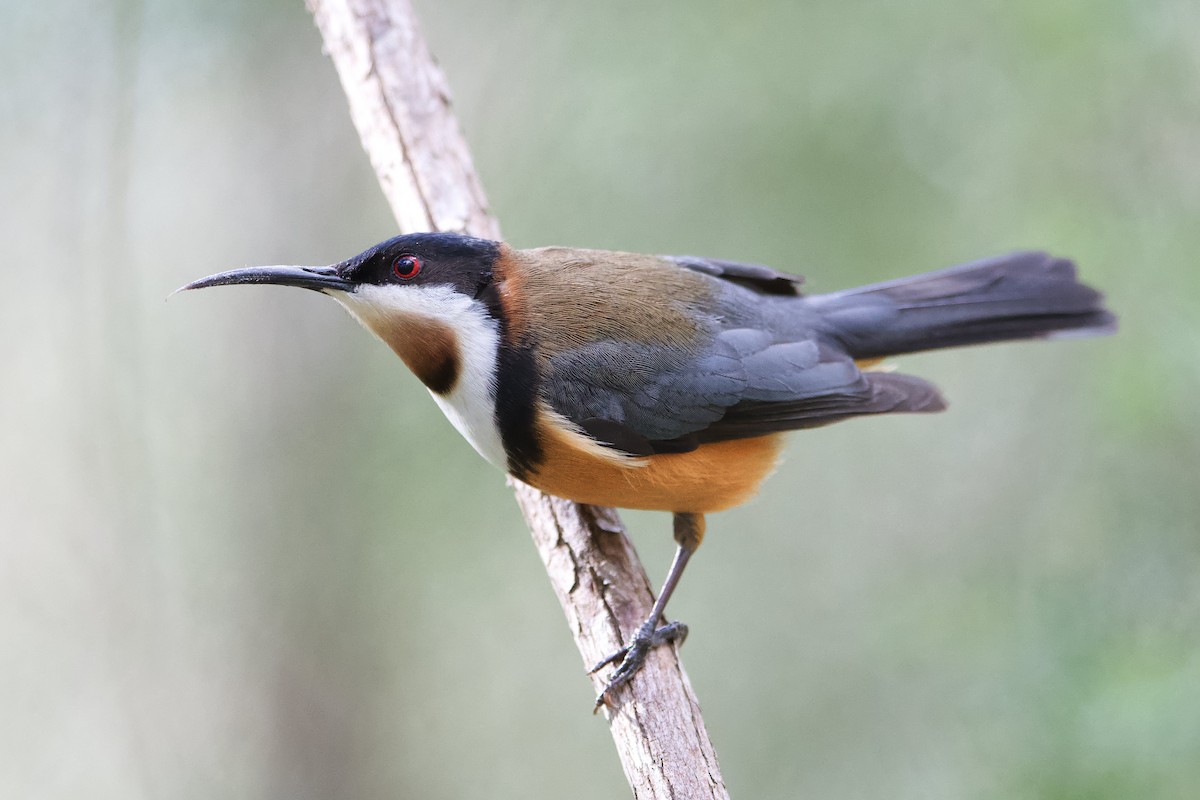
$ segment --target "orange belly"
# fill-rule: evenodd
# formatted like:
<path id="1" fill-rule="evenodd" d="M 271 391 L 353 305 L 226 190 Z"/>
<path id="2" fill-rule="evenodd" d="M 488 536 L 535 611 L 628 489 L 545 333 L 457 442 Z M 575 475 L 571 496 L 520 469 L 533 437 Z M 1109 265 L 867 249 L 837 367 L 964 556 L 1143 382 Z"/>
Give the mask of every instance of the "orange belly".
<path id="1" fill-rule="evenodd" d="M 706 444 L 689 453 L 657 455 L 635 459 L 614 458 L 581 435 L 550 425 L 539 425 L 544 460 L 538 470 L 527 477 L 526 482 L 546 493 L 583 503 L 634 509 L 698 513 L 716 512 L 746 502 L 755 494 L 760 484 L 776 467 L 783 440 L 780 434 Z"/>

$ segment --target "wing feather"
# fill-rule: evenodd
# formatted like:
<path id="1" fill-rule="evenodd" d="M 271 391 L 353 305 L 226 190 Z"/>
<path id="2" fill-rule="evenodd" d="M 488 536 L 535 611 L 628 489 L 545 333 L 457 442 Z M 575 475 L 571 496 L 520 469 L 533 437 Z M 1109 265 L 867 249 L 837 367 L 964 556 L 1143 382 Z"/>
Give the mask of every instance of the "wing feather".
<path id="1" fill-rule="evenodd" d="M 578 331 L 562 330 L 542 351 L 540 392 L 550 407 L 597 441 L 623 453 L 638 456 L 687 451 L 705 443 L 818 426 L 859 414 L 939 410 L 943 404 L 935 388 L 921 380 L 905 376 L 862 373 L 844 349 L 825 335 L 818 316 L 798 290 L 801 278 L 755 265 L 689 257 L 663 257 L 652 264 L 638 260 L 638 269 L 686 270 L 696 277 L 678 284 L 690 288 L 670 295 L 659 289 L 649 299 L 696 324 L 696 333 L 683 343 L 676 327 L 671 335 L 646 330 L 647 295 L 614 306 L 605 322 L 590 321 L 587 328 L 602 335 L 590 341 Z M 587 251 L 587 260 L 575 256 L 571 269 L 555 273 L 561 282 L 575 281 L 579 269 L 596 270 L 602 253 Z M 670 275 L 652 274 L 649 286 L 671 286 Z M 633 315 L 627 322 L 611 312 L 623 312 L 627 305 Z M 557 292 L 578 297 L 560 283 Z"/>

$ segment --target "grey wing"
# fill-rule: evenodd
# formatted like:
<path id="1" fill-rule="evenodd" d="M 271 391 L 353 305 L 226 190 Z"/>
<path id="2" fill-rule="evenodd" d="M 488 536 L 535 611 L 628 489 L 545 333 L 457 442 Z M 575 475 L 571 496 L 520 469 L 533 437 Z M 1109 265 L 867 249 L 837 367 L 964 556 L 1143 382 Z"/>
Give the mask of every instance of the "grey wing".
<path id="1" fill-rule="evenodd" d="M 664 260 L 681 267 L 725 280 L 765 294 L 792 296 L 800 295 L 798 287 L 805 281 L 802 276 L 781 272 L 762 265 L 734 262 L 717 259 L 710 259 L 691 256 L 661 256 Z"/>
<path id="2" fill-rule="evenodd" d="M 695 442 L 701 443 L 759 436 L 791 430 L 819 427 L 862 415 L 894 413 L 931 413 L 945 410 L 946 404 L 937 388 L 925 380 L 910 375 L 887 373 L 863 373 L 858 381 L 825 394 L 793 401 L 772 402 L 742 401 L 732 408 L 716 423 L 695 436 Z"/>
<path id="3" fill-rule="evenodd" d="M 693 436 L 698 443 L 744 438 L 825 425 L 859 415 L 902 412 L 931 412 L 943 410 L 945 405 L 936 387 L 920 378 L 899 374 L 862 372 L 852 358 L 840 347 L 815 335 L 798 341 L 771 341 L 763 331 L 742 329 L 724 332 L 721 337 L 737 343 L 743 355 L 742 362 L 747 371 L 748 381 L 741 400 L 727 409 L 720 419 Z"/>
<path id="4" fill-rule="evenodd" d="M 717 342 L 696 358 L 677 348 L 626 341 L 604 341 L 560 352 L 548 360 L 542 382 L 543 390 L 552 407 L 598 440 L 629 453 L 638 455 L 692 449 L 697 443 L 688 439 L 689 435 L 706 428 L 722 418 L 728 408 L 742 400 L 747 380 L 745 370 L 733 349 Z"/>
<path id="5" fill-rule="evenodd" d="M 701 443 L 748 437 L 826 424 L 860 414 L 939 409 L 940 399 L 931 385 L 916 378 L 861 372 L 845 352 L 812 336 L 797 340 L 782 340 L 767 331 L 742 326 L 720 331 L 697 358 L 661 346 L 609 341 L 558 354 L 550 360 L 543 384 L 550 405 L 601 443 L 634 455 L 690 451 Z"/>
<path id="6" fill-rule="evenodd" d="M 755 436 L 830 423 L 860 414 L 941 410 L 941 400 L 935 388 L 922 380 L 905 376 L 861 372 L 843 346 L 824 335 L 820 315 L 797 290 L 802 278 L 761 266 L 682 256 L 662 257 L 675 266 L 708 276 L 712 290 L 710 299 L 690 311 L 704 330 L 697 341 L 688 347 L 610 339 L 556 351 L 543 365 L 542 392 L 552 407 L 597 440 L 623 452 L 639 455 L 688 451 L 702 443 Z"/>

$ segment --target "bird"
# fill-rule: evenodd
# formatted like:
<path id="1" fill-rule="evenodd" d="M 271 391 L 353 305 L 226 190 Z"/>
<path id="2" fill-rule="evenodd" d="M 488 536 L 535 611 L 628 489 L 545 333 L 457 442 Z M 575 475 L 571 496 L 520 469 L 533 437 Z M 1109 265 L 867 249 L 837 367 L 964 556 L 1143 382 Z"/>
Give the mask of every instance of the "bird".
<path id="1" fill-rule="evenodd" d="M 425 386 L 450 422 L 486 461 L 543 492 L 583 504 L 671 512 L 676 552 L 649 616 L 621 648 L 596 664 L 590 673 L 615 665 L 592 710 L 613 702 L 618 689 L 635 677 L 652 648 L 687 636 L 687 625 L 664 621 L 666 605 L 706 532 L 706 515 L 740 505 L 753 497 L 779 461 L 784 433 L 879 414 L 940 412 L 947 406 L 937 387 L 922 378 L 882 368 L 885 358 L 922 351 L 1013 340 L 1058 338 L 1111 333 L 1118 323 L 1098 291 L 1078 281 L 1074 262 L 1038 251 L 1015 252 L 927 273 L 830 293 L 805 294 L 802 277 L 755 264 L 714 259 L 559 247 L 517 249 L 505 243 L 445 231 L 397 235 L 337 264 L 326 266 L 267 266 L 229 270 L 191 282 L 178 291 L 237 284 L 265 284 L 305 288 L 330 296 L 395 353 Z"/>

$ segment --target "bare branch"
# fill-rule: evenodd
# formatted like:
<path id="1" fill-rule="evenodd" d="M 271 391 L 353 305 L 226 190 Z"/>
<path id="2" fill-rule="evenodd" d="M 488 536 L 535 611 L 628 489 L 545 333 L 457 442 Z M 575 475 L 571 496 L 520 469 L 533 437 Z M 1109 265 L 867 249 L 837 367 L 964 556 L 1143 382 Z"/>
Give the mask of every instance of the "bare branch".
<path id="1" fill-rule="evenodd" d="M 466 143 L 451 108 L 447 82 L 427 48 L 409 0 L 307 0 L 340 77 L 355 125 L 402 231 L 457 231 L 499 240 L 499 225 L 490 213 Z M 633 632 L 650 612 L 653 599 L 648 579 L 615 513 L 549 497 L 519 482 L 510 481 L 586 666 L 623 645 L 623 631 Z M 635 796 L 646 800 L 728 798 L 695 696 L 673 647 L 658 647 L 631 684 L 619 690 L 616 707 L 607 712 L 618 753 Z M 590 700 L 581 697 L 580 713 L 587 713 Z M 598 675 L 592 683 L 597 693 L 604 683 Z"/>

